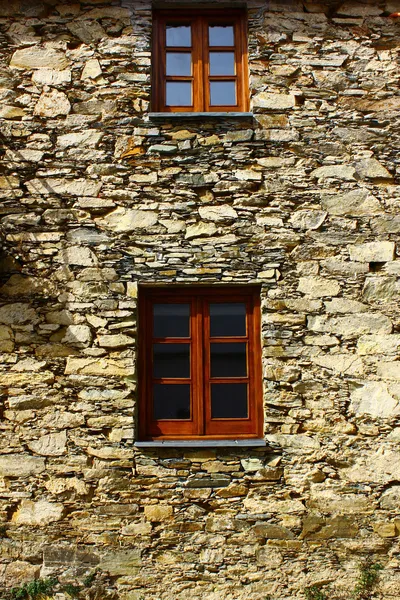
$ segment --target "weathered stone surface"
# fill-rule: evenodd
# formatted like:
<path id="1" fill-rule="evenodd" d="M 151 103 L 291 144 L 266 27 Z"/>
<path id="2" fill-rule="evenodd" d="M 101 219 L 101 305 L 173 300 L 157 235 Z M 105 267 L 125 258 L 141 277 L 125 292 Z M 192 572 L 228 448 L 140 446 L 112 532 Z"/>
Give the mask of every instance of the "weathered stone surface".
<path id="1" fill-rule="evenodd" d="M 336 355 L 329 356 L 317 357 L 313 358 L 313 362 L 318 365 L 343 375 L 349 375 L 349 376 L 362 374 L 364 369 L 362 360 L 356 356 L 345 354 L 334 354 Z"/>
<path id="2" fill-rule="evenodd" d="M 339 317 L 313 316 L 308 317 L 308 327 L 313 331 L 331 333 L 343 336 L 347 338 L 356 337 L 365 334 L 387 334 L 392 332 L 392 325 L 389 319 L 385 316 L 378 313 L 366 313 L 355 314 Z"/>
<path id="3" fill-rule="evenodd" d="M 369 414 L 375 417 L 392 418 L 400 413 L 400 402 L 390 392 L 387 385 L 383 382 L 365 381 L 360 387 L 355 389 L 351 395 L 350 410 L 357 415 Z"/>
<path id="4" fill-rule="evenodd" d="M 384 241 L 382 242 L 372 242 L 359 245 L 348 246 L 351 260 L 362 262 L 386 262 L 394 259 L 395 245 L 393 242 Z"/>
<path id="5" fill-rule="evenodd" d="M 377 375 L 383 379 L 389 379 L 400 380 L 400 361 L 393 361 L 391 362 L 382 362 L 378 364 L 377 369 Z"/>
<path id="6" fill-rule="evenodd" d="M 138 568 L 141 564 L 141 552 L 137 549 L 132 549 L 123 551 L 119 550 L 105 555 L 100 559 L 99 567 L 114 577 L 119 576 L 133 576 L 138 572 Z"/>
<path id="7" fill-rule="evenodd" d="M 324 194 L 321 197 L 321 204 L 329 214 L 336 215 L 365 216 L 379 214 L 382 209 L 381 205 L 378 199 L 371 194 L 368 190 L 362 189 L 358 189 L 342 194 L 334 194 L 336 195 Z"/>
<path id="8" fill-rule="evenodd" d="M 185 238 L 187 239 L 191 239 L 199 237 L 206 237 L 211 236 L 215 234 L 217 230 L 216 226 L 212 223 L 199 223 L 197 224 L 188 226 L 186 231 Z"/>
<path id="9" fill-rule="evenodd" d="M 88 358 L 79 358 L 69 357 L 66 362 L 65 374 L 74 374 L 108 376 L 117 376 L 128 377 L 134 374 L 134 367 L 129 359 L 109 360 L 101 358 L 100 359 Z"/>
<path id="10" fill-rule="evenodd" d="M 20 525 L 38 526 L 43 527 L 53 522 L 61 520 L 64 512 L 64 506 L 59 503 L 53 503 L 43 500 L 36 502 L 28 500 L 23 500 L 18 509 L 12 516 L 12 520 L 15 524 Z"/>
<path id="11" fill-rule="evenodd" d="M 157 213 L 153 211 L 133 210 L 129 210 L 122 208 L 118 208 L 101 219 L 96 219 L 96 221 L 99 226 L 117 233 L 124 232 L 129 232 L 138 229 L 146 228 L 156 224 L 158 218 Z"/>
<path id="12" fill-rule="evenodd" d="M 316 210 L 301 210 L 294 213 L 291 218 L 291 222 L 292 226 L 296 229 L 309 230 L 318 229 L 322 225 L 326 218 L 328 212 Z"/>
<path id="13" fill-rule="evenodd" d="M 102 186 L 102 184 L 96 181 L 78 178 L 73 180 L 58 178 L 43 178 L 30 180 L 26 184 L 29 192 L 33 195 L 37 194 L 46 196 L 56 194 L 62 194 L 76 196 L 97 196 Z"/>
<path id="14" fill-rule="evenodd" d="M 54 117 L 62 115 L 68 115 L 71 109 L 71 105 L 66 94 L 57 90 L 52 90 L 49 92 L 43 92 L 36 105 L 34 111 L 34 115 L 42 117 Z"/>
<path id="15" fill-rule="evenodd" d="M 354 168 L 350 166 L 342 165 L 336 165 L 334 166 L 328 166 L 320 167 L 311 172 L 311 176 L 320 179 L 325 179 L 332 178 L 340 180 L 349 181 L 354 181 L 356 172 Z"/>
<path id="16" fill-rule="evenodd" d="M 97 264 L 97 259 L 95 254 L 90 248 L 82 246 L 71 246 L 61 251 L 59 257 L 59 261 L 65 264 L 69 265 L 92 266 Z"/>
<path id="17" fill-rule="evenodd" d="M 146 507 L 145 505 L 144 512 L 146 519 L 152 522 L 163 522 L 171 517 L 173 513 L 173 510 L 171 506 L 159 505 L 151 505 Z"/>
<path id="18" fill-rule="evenodd" d="M 74 133 L 65 134 L 58 137 L 57 142 L 57 146 L 61 148 L 65 148 L 77 146 L 82 147 L 89 146 L 95 148 L 104 135 L 104 133 L 97 131 L 93 129 L 88 129 L 87 131 Z"/>
<path id="19" fill-rule="evenodd" d="M 41 458 L 23 454 L 0 455 L 0 477 L 28 477 L 36 475 L 43 472 L 45 469 L 45 460 Z"/>
<path id="20" fill-rule="evenodd" d="M 335 296 L 339 294 L 340 290 L 340 286 L 337 281 L 330 281 L 327 279 L 320 277 L 303 277 L 299 279 L 298 291 L 302 292 L 312 297 L 317 298 L 328 296 Z"/>
<path id="21" fill-rule="evenodd" d="M 376 451 L 366 452 L 364 456 L 359 458 L 354 466 L 342 470 L 344 477 L 352 482 L 374 483 L 385 484 L 390 482 L 399 480 L 400 466 L 400 454 L 396 451 L 384 447 Z"/>
<path id="22" fill-rule="evenodd" d="M 41 68 L 34 71 L 32 75 L 32 81 L 37 84 L 42 85 L 48 85 L 55 86 L 60 85 L 71 82 L 72 77 L 70 69 L 58 70 L 51 68 Z"/>
<path id="23" fill-rule="evenodd" d="M 69 65 L 69 61 L 63 52 L 50 47 L 42 47 L 36 46 L 33 47 L 16 50 L 12 56 L 10 63 L 10 68 L 24 69 L 29 70 L 46 68 L 44 69 L 65 70 Z"/>
<path id="24" fill-rule="evenodd" d="M 206 221 L 223 222 L 229 221 L 237 218 L 237 211 L 229 205 L 221 205 L 217 207 L 200 207 L 199 212 L 201 219 Z"/>
<path id="25" fill-rule="evenodd" d="M 360 337 L 357 343 L 357 350 L 360 355 L 389 354 L 397 354 L 400 347 L 400 335 L 396 334 L 390 335 L 365 335 Z"/>
<path id="26" fill-rule="evenodd" d="M 395 277 L 371 277 L 366 280 L 363 292 L 363 299 L 368 302 L 388 302 L 400 299 L 400 284 Z"/>
<path id="27" fill-rule="evenodd" d="M 355 165 L 356 171 L 362 178 L 371 179 L 390 179 L 393 177 L 386 168 L 377 160 L 373 158 L 369 158 L 361 161 Z"/>
<path id="28" fill-rule="evenodd" d="M 28 322 L 36 322 L 38 318 L 35 311 L 29 304 L 23 303 L 17 303 L 11 304 L 0 307 L 0 323 L 9 324 L 9 325 L 22 324 Z"/>
<path id="29" fill-rule="evenodd" d="M 86 20 L 76 20 L 68 23 L 67 26 L 69 30 L 72 34 L 80 39 L 83 43 L 88 44 L 101 40 L 104 37 L 106 37 L 106 33 L 101 25 L 95 20 L 84 19 Z"/>
<path id="30" fill-rule="evenodd" d="M 33 451 L 34 453 L 45 456 L 60 456 L 65 453 L 66 449 L 67 437 L 65 430 L 64 432 L 50 434 L 43 436 L 37 440 L 33 441 L 28 444 L 29 449 Z"/>
<path id="31" fill-rule="evenodd" d="M 276 94 L 268 92 L 262 92 L 253 97 L 253 104 L 255 108 L 262 108 L 270 110 L 274 110 L 279 111 L 293 108 L 295 105 L 295 96 L 288 94 Z"/>
<path id="32" fill-rule="evenodd" d="M 380 507 L 387 510 L 393 510 L 397 511 L 400 504 L 400 485 L 395 485 L 384 491 L 380 499 Z"/>

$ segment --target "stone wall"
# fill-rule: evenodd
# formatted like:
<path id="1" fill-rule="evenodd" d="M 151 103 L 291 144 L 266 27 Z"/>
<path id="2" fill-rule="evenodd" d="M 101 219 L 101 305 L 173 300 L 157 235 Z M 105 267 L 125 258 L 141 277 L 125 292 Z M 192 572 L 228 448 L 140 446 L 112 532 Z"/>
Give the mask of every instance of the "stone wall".
<path id="1" fill-rule="evenodd" d="M 151 48 L 151 1 L 68 0 L 11 0 L 1 3 L 0 129 L 4 144 L 0 179 L 2 248 L 1 261 L 0 345 L 2 368 L 0 375 L 0 579 L 3 589 L 52 574 L 71 581 L 96 569 L 109 573 L 121 600 L 196 599 L 218 600 L 303 598 L 306 585 L 330 583 L 346 592 L 354 585 L 359 564 L 367 557 L 384 565 L 379 598 L 399 600 L 400 410 L 399 260 L 395 248 L 400 230 L 399 20 L 388 15 L 399 8 L 398 2 L 249 1 L 249 60 L 252 119 L 149 120 Z M 137 294 L 139 284 L 261 284 L 264 399 L 266 449 L 135 449 L 136 401 Z"/>

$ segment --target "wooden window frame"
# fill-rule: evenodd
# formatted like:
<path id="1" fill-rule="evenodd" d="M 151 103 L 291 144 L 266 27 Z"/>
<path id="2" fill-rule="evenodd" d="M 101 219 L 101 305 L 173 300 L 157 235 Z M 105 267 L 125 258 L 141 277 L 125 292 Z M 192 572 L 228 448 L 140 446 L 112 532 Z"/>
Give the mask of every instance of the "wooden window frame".
<path id="1" fill-rule="evenodd" d="M 139 295 L 139 435 L 141 440 L 183 440 L 255 438 L 261 438 L 263 433 L 261 343 L 260 288 L 207 288 L 203 287 L 189 288 L 173 287 L 175 288 L 141 288 Z M 161 383 L 153 375 L 153 343 L 187 343 L 190 342 L 190 353 L 191 417 L 187 419 L 155 420 L 152 415 L 153 406 L 152 393 L 154 382 Z M 228 378 L 211 377 L 209 368 L 210 362 L 209 350 L 211 341 L 215 343 L 234 342 L 247 342 L 247 377 Z M 211 418 L 211 404 L 210 395 L 211 383 L 248 383 L 248 418 Z M 160 303 L 189 303 L 191 307 L 190 324 L 191 328 L 189 338 L 153 338 L 153 304 Z M 246 336 L 227 336 L 209 338 L 209 303 L 246 303 Z M 179 383 L 179 379 L 166 378 L 165 383 Z M 187 378 L 181 378 L 180 383 L 188 383 Z"/>
<path id="2" fill-rule="evenodd" d="M 240 9 L 220 10 L 173 9 L 153 11 L 153 50 L 152 63 L 153 67 L 152 80 L 152 110 L 159 112 L 245 112 L 249 110 L 248 62 L 247 55 L 247 18 L 245 10 Z M 169 21 L 178 24 L 192 24 L 192 46 L 184 48 L 167 47 L 171 51 L 186 51 L 191 47 L 193 71 L 192 76 L 166 76 L 166 26 Z M 235 39 L 235 46 L 212 46 L 213 51 L 226 50 L 235 51 L 235 75 L 209 75 L 209 53 L 208 24 L 234 25 Z M 166 80 L 175 81 L 192 81 L 192 106 L 167 106 L 166 101 Z M 236 81 L 237 105 L 211 105 L 208 81 Z"/>

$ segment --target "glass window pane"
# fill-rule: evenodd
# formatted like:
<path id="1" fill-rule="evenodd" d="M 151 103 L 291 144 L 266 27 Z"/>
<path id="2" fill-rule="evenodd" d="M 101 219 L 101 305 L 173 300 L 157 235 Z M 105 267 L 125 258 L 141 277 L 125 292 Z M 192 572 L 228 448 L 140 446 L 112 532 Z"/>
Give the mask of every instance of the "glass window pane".
<path id="1" fill-rule="evenodd" d="M 227 26 L 209 26 L 209 46 L 234 46 L 234 27 L 231 25 Z"/>
<path id="2" fill-rule="evenodd" d="M 210 52 L 210 75 L 235 75 L 235 56 L 233 52 Z"/>
<path id="3" fill-rule="evenodd" d="M 247 377 L 246 343 L 212 343 L 210 352 L 211 356 L 211 377 Z"/>
<path id="4" fill-rule="evenodd" d="M 236 99 L 236 86 L 235 82 L 223 81 L 219 82 L 212 81 L 210 84 L 210 104 L 213 106 L 234 106 L 237 104 Z"/>
<path id="5" fill-rule="evenodd" d="M 242 336 L 246 336 L 246 307 L 245 303 L 210 303 L 209 307 L 210 315 L 210 337 Z"/>
<path id="6" fill-rule="evenodd" d="M 190 25 L 179 26 L 173 25 L 166 25 L 166 46 L 171 47 L 191 47 L 191 29 Z"/>
<path id="7" fill-rule="evenodd" d="M 248 418 L 247 384 L 243 383 L 238 384 L 211 384 L 211 414 L 212 418 Z"/>
<path id="8" fill-rule="evenodd" d="M 154 378 L 190 378 L 190 344 L 153 344 L 153 372 Z"/>
<path id="9" fill-rule="evenodd" d="M 172 337 L 182 338 L 189 337 L 190 333 L 190 304 L 153 304 L 153 336 L 157 338 Z"/>
<path id="10" fill-rule="evenodd" d="M 166 82 L 166 106 L 192 106 L 192 87 L 191 82 Z"/>
<path id="11" fill-rule="evenodd" d="M 192 71 L 191 53 L 167 52 L 166 57 L 166 75 L 177 76 L 190 76 Z"/>
<path id="12" fill-rule="evenodd" d="M 153 389 L 153 417 L 155 420 L 166 419 L 190 419 L 190 384 L 154 384 Z"/>

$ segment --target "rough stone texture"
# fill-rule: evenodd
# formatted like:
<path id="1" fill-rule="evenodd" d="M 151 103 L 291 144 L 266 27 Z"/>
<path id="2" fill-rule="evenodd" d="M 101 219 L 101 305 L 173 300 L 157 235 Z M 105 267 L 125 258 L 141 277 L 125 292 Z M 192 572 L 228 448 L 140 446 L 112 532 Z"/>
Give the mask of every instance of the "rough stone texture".
<path id="1" fill-rule="evenodd" d="M 399 600 L 400 361 L 399 320 L 400 146 L 398 60 L 399 21 L 386 15 L 400 10 L 394 2 L 304 2 L 300 0 L 248 1 L 249 78 L 252 118 L 151 119 L 151 0 L 11 0 L 0 3 L 0 128 L 4 149 L 0 179 L 0 548 L 0 578 L 5 589 L 47 574 L 72 579 L 98 568 L 112 576 L 112 586 L 121 600 L 301 600 L 308 584 L 334 582 L 348 598 L 357 578 L 361 556 L 383 564 L 381 600 Z M 259 285 L 261 298 L 265 448 L 137 448 L 138 325 L 137 312 L 142 285 L 175 285 Z M 209 0 L 210 7 L 244 4 Z"/>

